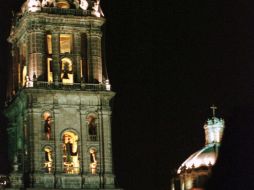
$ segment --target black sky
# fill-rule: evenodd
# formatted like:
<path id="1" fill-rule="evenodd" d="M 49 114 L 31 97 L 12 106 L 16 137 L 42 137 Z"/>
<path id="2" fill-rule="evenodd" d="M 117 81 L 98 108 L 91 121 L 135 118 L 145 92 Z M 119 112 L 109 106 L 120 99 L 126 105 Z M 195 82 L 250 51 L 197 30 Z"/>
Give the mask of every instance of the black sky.
<path id="1" fill-rule="evenodd" d="M 235 111 L 254 106 L 253 96 L 254 92 L 253 86 L 254 82 L 252 74 L 254 70 L 253 27 L 252 22 L 253 18 L 250 1 L 231 0 L 219 1 L 205 0 L 189 1 L 184 0 L 154 1 L 139 0 L 135 1 L 100 0 L 107 19 L 105 30 L 106 34 L 106 57 L 109 76 L 113 89 L 117 93 L 114 100 L 113 115 L 113 144 L 115 171 L 119 185 L 127 190 L 146 189 L 160 190 L 169 189 L 171 171 L 176 168 L 192 153 L 204 145 L 203 125 L 206 119 L 211 116 L 210 106 L 215 103 L 219 108 L 217 115 L 228 120 Z M 18 10 L 23 1 L 19 0 L 10 0 L 1 5 L 0 26 L 1 53 L 0 58 L 1 101 L 3 105 L 6 76 L 9 61 L 8 54 L 10 50 L 6 39 L 8 35 L 11 18 L 11 10 Z M 3 122 L 1 120 L 1 127 L 5 127 Z"/>

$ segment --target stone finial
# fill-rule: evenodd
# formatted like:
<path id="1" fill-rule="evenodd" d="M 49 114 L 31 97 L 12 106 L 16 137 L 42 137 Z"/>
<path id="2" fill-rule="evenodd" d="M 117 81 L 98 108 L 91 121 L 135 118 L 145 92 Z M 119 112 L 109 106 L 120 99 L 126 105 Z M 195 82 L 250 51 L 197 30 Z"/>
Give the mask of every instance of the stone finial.
<path id="1" fill-rule="evenodd" d="M 80 5 L 79 5 L 81 9 L 86 10 L 87 10 L 89 4 L 88 4 L 87 0 L 81 0 L 80 3 Z"/>
<path id="2" fill-rule="evenodd" d="M 28 7 L 28 11 L 31 12 L 36 12 L 41 10 L 41 5 L 42 7 L 40 0 L 28 0 L 27 7 Z"/>
<path id="3" fill-rule="evenodd" d="M 92 15 L 93 15 L 97 17 L 99 17 L 104 16 L 104 15 L 100 6 L 100 0 L 94 0 L 92 3 Z"/>
<path id="4" fill-rule="evenodd" d="M 56 5 L 56 1 L 54 0 L 42 0 L 42 7 L 55 7 Z"/>

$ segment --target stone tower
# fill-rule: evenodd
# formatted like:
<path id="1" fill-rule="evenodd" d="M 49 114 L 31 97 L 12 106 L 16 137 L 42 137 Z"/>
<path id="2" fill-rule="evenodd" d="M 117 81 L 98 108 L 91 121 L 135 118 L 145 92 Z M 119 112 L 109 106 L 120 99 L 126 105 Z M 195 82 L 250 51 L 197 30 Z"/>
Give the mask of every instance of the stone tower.
<path id="1" fill-rule="evenodd" d="M 11 32 L 8 40 L 12 46 L 12 62 L 10 66 L 9 83 L 7 93 L 8 100 L 6 104 L 5 114 L 9 120 L 8 129 L 8 149 L 11 166 L 10 183 L 12 190 L 21 188 L 34 189 L 115 189 L 115 178 L 112 167 L 111 128 L 111 115 L 110 102 L 115 93 L 111 91 L 105 68 L 103 64 L 102 43 L 102 27 L 105 20 L 98 0 L 28 0 L 23 5 L 20 12 L 14 17 Z"/>

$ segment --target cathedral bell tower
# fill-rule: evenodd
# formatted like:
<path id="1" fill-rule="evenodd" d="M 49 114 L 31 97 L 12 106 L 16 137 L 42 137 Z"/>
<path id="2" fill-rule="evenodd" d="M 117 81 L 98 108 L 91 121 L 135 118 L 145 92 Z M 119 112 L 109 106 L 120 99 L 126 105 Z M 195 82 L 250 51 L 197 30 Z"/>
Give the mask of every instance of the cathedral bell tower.
<path id="1" fill-rule="evenodd" d="M 8 39 L 12 46 L 12 63 L 10 67 L 9 81 L 5 114 L 9 120 L 8 131 L 9 142 L 8 149 L 11 168 L 10 179 L 12 189 L 19 189 L 23 188 L 34 189 L 116 189 L 112 165 L 111 130 L 111 113 L 110 102 L 114 95 L 111 90 L 102 55 L 102 27 L 105 21 L 99 0 L 27 0 L 23 5 L 20 12 L 14 18 L 10 35 Z"/>

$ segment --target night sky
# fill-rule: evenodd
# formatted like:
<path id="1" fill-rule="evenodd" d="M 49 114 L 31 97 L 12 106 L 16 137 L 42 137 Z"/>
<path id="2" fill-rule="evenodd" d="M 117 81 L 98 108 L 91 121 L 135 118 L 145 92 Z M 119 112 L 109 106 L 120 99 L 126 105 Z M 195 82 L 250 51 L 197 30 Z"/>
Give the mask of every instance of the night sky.
<path id="1" fill-rule="evenodd" d="M 205 0 L 192 1 L 180 0 L 157 1 L 133 0 L 101 0 L 102 7 L 107 19 L 105 30 L 105 52 L 109 78 L 113 89 L 116 93 L 113 105 L 113 115 L 112 119 L 114 166 L 119 186 L 129 190 L 147 189 L 156 190 L 169 189 L 171 172 L 175 169 L 191 154 L 196 151 L 204 145 L 204 137 L 203 124 L 211 114 L 210 106 L 214 104 L 218 107 L 217 116 L 225 119 L 226 127 L 230 128 L 229 123 L 235 115 L 246 113 L 252 114 L 254 105 L 254 79 L 253 75 L 254 67 L 254 30 L 252 21 L 254 17 L 250 1 L 230 0 L 219 1 Z M 11 18 L 11 10 L 17 11 L 23 2 L 22 0 L 9 0 L 0 5 L 0 43 L 1 49 L 0 54 L 1 110 L 3 107 L 7 71 L 9 62 L 10 48 L 6 40 L 9 33 Z M 1 115 L 1 145 L 4 141 L 4 119 Z M 239 138 L 249 138 L 251 133 L 246 132 Z M 1 148 L 0 155 L 4 160 L 4 148 Z M 235 122 L 241 124 L 241 117 Z M 243 125 L 241 131 L 245 130 Z"/>

